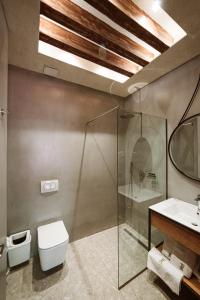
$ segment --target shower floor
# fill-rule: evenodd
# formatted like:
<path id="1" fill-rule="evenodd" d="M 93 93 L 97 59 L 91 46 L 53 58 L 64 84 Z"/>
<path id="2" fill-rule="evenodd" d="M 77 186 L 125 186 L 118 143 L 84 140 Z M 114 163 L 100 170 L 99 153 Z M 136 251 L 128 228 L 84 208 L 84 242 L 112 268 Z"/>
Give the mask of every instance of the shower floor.
<path id="1" fill-rule="evenodd" d="M 121 286 L 132 278 L 140 273 L 140 272 L 146 268 L 147 254 L 147 241 L 141 238 L 138 234 L 132 227 L 125 223 L 119 226 L 119 280 L 120 286 Z"/>
<path id="2" fill-rule="evenodd" d="M 40 269 L 38 258 L 31 259 L 30 263 L 10 272 L 7 278 L 7 300 L 101 300 L 143 300 L 185 299 L 197 299 L 187 290 L 183 291 L 182 295 L 178 297 L 173 295 L 170 291 L 160 280 L 150 281 L 147 271 L 144 272 L 119 291 L 117 288 L 118 264 L 117 254 L 117 227 L 114 227 L 71 243 L 70 242 L 64 267 L 59 267 L 55 270 L 44 274 Z M 135 241 L 138 254 L 139 246 L 143 247 L 137 243 L 130 234 L 123 230 L 128 228 L 125 225 L 122 232 L 123 244 L 125 247 L 123 255 L 125 255 L 130 242 L 132 247 Z M 121 271 L 129 272 L 128 267 L 133 268 L 133 264 L 129 266 L 127 262 Z M 142 263 L 144 263 L 144 257 Z"/>

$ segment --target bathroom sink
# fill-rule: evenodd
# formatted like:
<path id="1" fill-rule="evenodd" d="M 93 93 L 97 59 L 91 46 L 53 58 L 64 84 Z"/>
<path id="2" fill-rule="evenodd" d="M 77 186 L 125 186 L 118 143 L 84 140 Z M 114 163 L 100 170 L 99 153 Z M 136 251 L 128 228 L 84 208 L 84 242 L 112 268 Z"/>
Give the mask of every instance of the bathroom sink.
<path id="1" fill-rule="evenodd" d="M 151 210 L 156 212 L 171 219 L 172 220 L 177 222 L 200 233 L 200 217 L 197 213 L 197 206 L 174 198 L 169 199 L 153 205 L 149 207 Z"/>

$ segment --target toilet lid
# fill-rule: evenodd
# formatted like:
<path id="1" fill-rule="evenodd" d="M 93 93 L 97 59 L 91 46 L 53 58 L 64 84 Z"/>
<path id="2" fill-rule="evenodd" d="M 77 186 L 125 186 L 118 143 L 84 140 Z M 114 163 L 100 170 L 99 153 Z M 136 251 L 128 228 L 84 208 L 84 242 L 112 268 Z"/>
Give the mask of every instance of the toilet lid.
<path id="1" fill-rule="evenodd" d="M 38 245 L 40 249 L 46 249 L 51 248 L 67 241 L 69 241 L 69 236 L 66 229 L 64 224 L 63 221 L 58 221 L 53 223 L 52 223 L 38 227 Z"/>

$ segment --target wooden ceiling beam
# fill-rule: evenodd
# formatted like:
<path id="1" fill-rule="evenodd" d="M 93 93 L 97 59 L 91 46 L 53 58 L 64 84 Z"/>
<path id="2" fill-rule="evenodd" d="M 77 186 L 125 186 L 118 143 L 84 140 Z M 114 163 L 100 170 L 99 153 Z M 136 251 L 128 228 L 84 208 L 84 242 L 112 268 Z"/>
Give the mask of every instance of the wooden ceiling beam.
<path id="1" fill-rule="evenodd" d="M 141 66 L 145 66 L 154 58 L 154 54 L 149 50 L 125 36 L 107 24 L 80 7 L 69 0 L 42 0 L 40 10 L 41 14 L 70 29 L 74 31 L 82 36 L 87 38 L 104 47 L 140 65 Z"/>
<path id="2" fill-rule="evenodd" d="M 151 18 L 142 10 L 130 0 L 84 0 L 89 4 L 112 20 L 113 21 L 139 38 L 145 42 L 150 45 L 161 53 L 167 50 L 169 47 L 167 43 L 172 41 L 172 37 L 157 23 Z M 144 29 L 144 25 L 141 25 L 141 18 L 144 18 L 146 26 Z M 157 37 L 160 36 L 160 38 Z M 165 40 L 165 42 L 162 41 Z"/>
<path id="3" fill-rule="evenodd" d="M 42 16 L 40 16 L 40 34 L 39 39 L 47 43 L 85 59 L 102 66 L 124 75 L 130 77 L 135 73 L 138 66 L 134 63 L 123 58 L 119 56 L 114 53 L 107 51 L 103 53 L 102 58 L 99 54 L 99 46 L 64 28 L 58 25 Z"/>

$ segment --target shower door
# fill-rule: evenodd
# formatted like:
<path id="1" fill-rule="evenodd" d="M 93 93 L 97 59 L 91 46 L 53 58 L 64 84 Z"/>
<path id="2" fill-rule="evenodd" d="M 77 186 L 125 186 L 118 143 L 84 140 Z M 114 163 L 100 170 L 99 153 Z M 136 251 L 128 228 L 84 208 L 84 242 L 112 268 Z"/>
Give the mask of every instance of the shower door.
<path id="1" fill-rule="evenodd" d="M 7 232 L 6 231 L 7 217 L 6 206 L 7 208 L 6 195 L 6 177 L 7 177 L 6 173 L 7 157 L 6 155 L 7 151 L 6 143 L 7 119 L 6 115 L 7 107 L 7 52 L 8 47 L 7 42 L 7 29 L 2 7 L 0 1 L 0 111 L 1 109 L 0 116 L 0 300 L 5 300 L 6 296 L 6 256 L 5 245 Z"/>
<path id="2" fill-rule="evenodd" d="M 118 117 L 118 262 L 119 266 L 118 279 L 119 288 L 123 287 L 126 283 L 133 279 L 140 274 L 146 269 L 148 240 L 148 210 L 149 206 L 166 199 L 166 120 L 156 117 L 140 113 L 133 113 L 120 110 Z M 158 231 L 154 229 L 152 232 L 152 241 L 158 243 L 162 237 L 160 235 Z"/>

